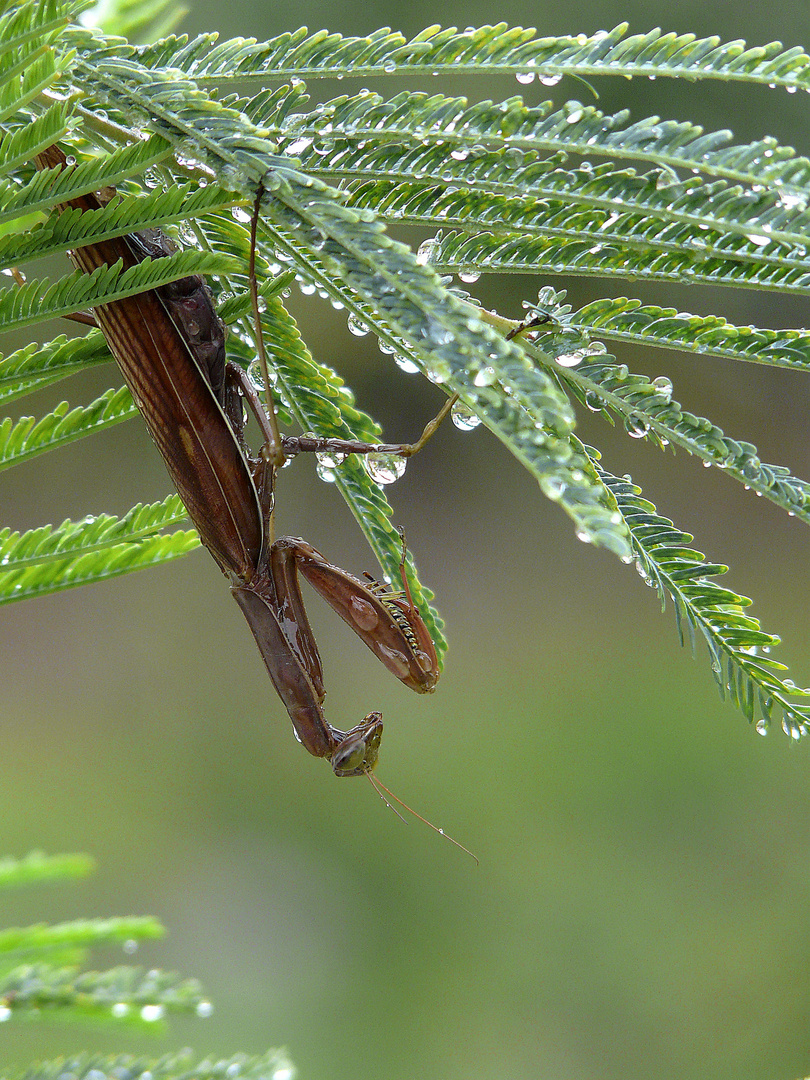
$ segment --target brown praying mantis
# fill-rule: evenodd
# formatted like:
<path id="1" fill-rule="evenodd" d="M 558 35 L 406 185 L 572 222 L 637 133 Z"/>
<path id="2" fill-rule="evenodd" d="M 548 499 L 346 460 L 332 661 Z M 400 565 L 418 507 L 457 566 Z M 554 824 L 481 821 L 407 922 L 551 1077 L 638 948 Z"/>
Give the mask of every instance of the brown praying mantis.
<path id="1" fill-rule="evenodd" d="M 304 608 L 298 577 L 301 573 L 396 677 L 417 693 L 433 692 L 440 671 L 429 631 L 412 598 L 406 574 L 404 537 L 401 562 L 402 592 L 395 591 L 369 577 L 366 583 L 332 564 L 303 539 L 273 536 L 275 472 L 288 456 L 313 449 L 349 453 L 382 452 L 410 456 L 422 447 L 454 402 L 452 398 L 415 444 L 386 445 L 280 435 L 274 410 L 266 411 L 242 368 L 225 359 L 225 328 L 215 310 L 211 292 L 201 277 L 187 277 L 157 289 L 95 307 L 92 319 L 101 329 L 201 539 L 229 581 L 233 596 L 247 619 L 273 683 L 290 716 L 297 738 L 312 755 L 329 759 L 336 776 L 369 775 L 376 762 L 383 728 L 381 713 L 373 711 L 348 732 L 333 727 L 325 718 L 323 674 L 318 648 Z M 161 258 L 174 250 L 157 229 L 85 245 L 70 253 L 75 266 L 86 273 L 121 261 L 125 270 L 148 257 Z M 265 370 L 255 271 L 255 244 L 261 189 L 252 219 L 250 280 L 260 353 Z M 256 419 L 264 441 L 257 455 L 248 448 L 244 434 L 244 405 Z M 71 206 L 84 212 L 102 207 L 110 198 L 90 193 L 59 206 L 60 212 Z M 37 156 L 37 167 L 63 169 L 69 163 L 61 150 L 54 145 Z"/>

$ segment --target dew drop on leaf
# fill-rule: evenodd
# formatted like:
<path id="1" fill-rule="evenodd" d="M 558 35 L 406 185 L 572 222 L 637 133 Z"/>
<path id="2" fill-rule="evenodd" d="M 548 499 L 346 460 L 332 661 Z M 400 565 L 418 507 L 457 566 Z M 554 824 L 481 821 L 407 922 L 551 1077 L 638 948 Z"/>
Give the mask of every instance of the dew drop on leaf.
<path id="1" fill-rule="evenodd" d="M 451 417 L 454 424 L 460 431 L 468 431 L 473 430 L 480 425 L 481 420 L 468 406 L 457 400 L 451 411 Z"/>
<path id="2" fill-rule="evenodd" d="M 392 484 L 402 477 L 405 471 L 406 465 L 406 459 L 390 454 L 372 454 L 364 457 L 363 464 L 370 478 L 376 483 L 382 486 Z"/>

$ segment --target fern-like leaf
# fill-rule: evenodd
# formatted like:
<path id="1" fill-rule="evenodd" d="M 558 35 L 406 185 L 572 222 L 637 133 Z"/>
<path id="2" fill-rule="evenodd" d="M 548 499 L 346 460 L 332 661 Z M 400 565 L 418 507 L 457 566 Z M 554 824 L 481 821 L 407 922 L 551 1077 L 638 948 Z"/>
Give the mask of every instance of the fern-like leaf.
<path id="1" fill-rule="evenodd" d="M 142 539 L 104 546 L 99 550 L 73 556 L 56 557 L 15 570 L 4 571 L 0 568 L 0 604 L 37 597 L 69 588 L 95 583 L 138 570 L 149 568 L 188 554 L 199 546 L 198 534 L 193 530 L 180 530 L 167 534 L 162 533 Z"/>
<path id="2" fill-rule="evenodd" d="M 85 877 L 93 871 L 95 865 L 92 859 L 83 854 L 73 854 L 48 856 L 35 850 L 19 860 L 8 857 L 0 858 L 0 889 L 11 888 L 40 883 L 62 881 L 69 878 L 78 878 Z"/>
<path id="3" fill-rule="evenodd" d="M 141 50 L 143 63 L 170 66 L 193 72 L 201 83 L 315 77 L 366 77 L 373 75 L 432 74 L 443 67 L 470 76 L 485 73 L 527 74 L 550 82 L 567 74 L 583 77 L 603 75 L 735 80 L 796 88 L 810 86 L 810 57 L 799 48 L 785 50 L 779 42 L 749 49 L 741 42 L 722 43 L 718 37 L 699 38 L 654 30 L 646 34 L 627 37 L 627 24 L 590 35 L 538 37 L 537 30 L 498 24 L 464 30 L 431 26 L 410 40 L 385 28 L 360 39 L 321 31 L 309 35 L 305 27 L 262 43 L 239 38 L 216 44 L 215 35 L 204 35 L 189 43 L 182 39 L 172 39 Z"/>
<path id="4" fill-rule="evenodd" d="M 767 655 L 780 639 L 762 631 L 758 621 L 745 614 L 751 600 L 718 585 L 712 578 L 727 571 L 727 566 L 707 562 L 702 554 L 691 547 L 692 536 L 674 527 L 670 520 L 658 514 L 653 504 L 641 496 L 641 489 L 628 480 L 608 473 L 598 464 L 598 454 L 592 453 L 595 466 L 615 497 L 619 509 L 630 531 L 638 570 L 643 579 L 656 590 L 663 604 L 669 596 L 674 606 L 682 645 L 686 628 L 693 646 L 698 635 L 702 636 L 708 648 L 712 671 L 722 696 L 728 695 L 760 732 L 766 733 L 775 709 L 781 711 L 782 728 L 793 738 L 799 738 L 810 731 L 810 689 L 802 689 L 779 675 L 788 669 Z"/>
<path id="5" fill-rule="evenodd" d="M 260 1056 L 238 1055 L 223 1059 L 209 1057 L 201 1060 L 194 1059 L 188 1050 L 180 1054 L 174 1053 L 155 1059 L 128 1055 L 108 1056 L 97 1054 L 85 1054 L 36 1063 L 20 1074 L 17 1080 L 58 1080 L 67 1075 L 79 1080 L 120 1080 L 125 1077 L 129 1080 L 182 1080 L 191 1076 L 198 1080 L 231 1080 L 235 1077 L 246 1080 L 291 1080 L 294 1071 L 284 1051 L 272 1051 Z"/>
<path id="6" fill-rule="evenodd" d="M 43 345 L 31 344 L 5 357 L 0 358 L 0 403 L 5 403 L 78 372 L 102 363 L 109 363 L 112 359 L 107 346 L 100 332 L 92 332 L 85 337 L 68 339 L 62 335 Z"/>
<path id="7" fill-rule="evenodd" d="M 87 407 L 77 407 L 71 410 L 68 402 L 62 402 L 51 412 L 38 421 L 33 417 L 24 417 L 15 423 L 7 418 L 0 423 L 0 469 L 5 469 L 44 453 L 131 418 L 137 413 L 129 392 L 125 387 L 115 391 L 107 391 Z"/>
<path id="8" fill-rule="evenodd" d="M 0 976 L 0 1007 L 5 1020 L 40 1018 L 43 1012 L 60 1011 L 76 1020 L 139 1021 L 148 1024 L 159 1022 L 168 1013 L 195 1013 L 205 999 L 198 982 L 155 970 L 145 972 L 138 968 L 120 967 L 101 972 L 79 972 L 73 967 L 57 968 L 42 964 L 18 966 Z"/>
<path id="9" fill-rule="evenodd" d="M 161 938 L 165 932 L 160 923 L 150 917 L 119 917 L 110 919 L 79 920 L 53 925 L 44 924 L 0 930 L 0 955 L 2 959 L 48 953 L 68 948 L 85 950 L 95 946 Z"/>

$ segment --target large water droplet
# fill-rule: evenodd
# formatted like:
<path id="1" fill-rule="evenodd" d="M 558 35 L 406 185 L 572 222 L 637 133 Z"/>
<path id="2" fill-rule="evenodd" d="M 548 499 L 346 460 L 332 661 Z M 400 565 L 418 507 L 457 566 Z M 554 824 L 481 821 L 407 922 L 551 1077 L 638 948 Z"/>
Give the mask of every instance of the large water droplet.
<path id="1" fill-rule="evenodd" d="M 563 367 L 570 368 L 577 366 L 583 361 L 583 354 L 581 351 L 577 351 L 569 354 L 562 354 L 555 357 L 556 363 Z"/>
<path id="2" fill-rule="evenodd" d="M 427 264 L 430 260 L 433 253 L 437 246 L 437 241 L 433 239 L 423 241 L 418 250 L 416 258 L 418 263 L 421 265 Z"/>
<path id="3" fill-rule="evenodd" d="M 420 368 L 412 360 L 405 356 L 400 354 L 394 353 L 394 360 L 398 367 L 405 372 L 411 374 L 419 373 Z"/>
<path id="4" fill-rule="evenodd" d="M 474 430 L 480 425 L 481 419 L 470 408 L 460 401 L 457 401 L 452 408 L 451 413 L 451 417 L 454 424 L 459 430 L 466 431 Z"/>
<path id="5" fill-rule="evenodd" d="M 389 454 L 372 454 L 364 456 L 363 463 L 368 474 L 374 482 L 382 486 L 392 484 L 402 477 L 406 468 L 406 462 L 404 458 Z"/>

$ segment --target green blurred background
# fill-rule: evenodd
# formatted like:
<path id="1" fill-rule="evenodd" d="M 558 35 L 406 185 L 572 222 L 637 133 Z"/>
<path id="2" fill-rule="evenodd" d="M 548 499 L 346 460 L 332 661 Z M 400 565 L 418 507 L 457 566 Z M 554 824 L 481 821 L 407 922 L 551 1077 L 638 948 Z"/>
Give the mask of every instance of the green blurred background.
<path id="1" fill-rule="evenodd" d="M 396 684 L 316 599 L 311 605 L 326 669 L 329 717 L 346 727 L 374 706 L 383 709 L 387 725 L 380 775 L 394 790 L 476 852 L 480 867 L 416 822 L 400 823 L 363 782 L 338 782 L 296 744 L 238 609 L 210 558 L 202 551 L 178 564 L 3 611 L 1 852 L 89 850 L 101 866 L 89 884 L 3 897 L 0 925 L 87 915 L 155 913 L 171 928 L 168 940 L 142 947 L 139 961 L 201 977 L 216 1007 L 211 1020 L 174 1022 L 165 1037 L 3 1025 L 0 1053 L 7 1064 L 92 1046 L 155 1053 L 183 1045 L 221 1054 L 285 1044 L 303 1077 L 366 1080 L 525 1078 L 594 1080 L 794 1078 L 810 1072 L 810 761 L 777 729 L 764 740 L 717 697 L 705 654 L 695 664 L 633 569 L 575 540 L 569 523 L 486 432 L 462 433 L 448 425 L 389 493 L 425 580 L 437 593 L 452 645 L 439 691 L 422 700 Z M 663 512 L 696 535 L 699 548 L 731 564 L 730 585 L 757 598 L 754 613 L 784 638 L 783 656 L 807 682 L 810 651 L 804 585 L 809 546 L 804 529 L 717 472 L 627 439 L 587 415 L 580 429 L 614 472 L 630 471 Z M 809 45 L 808 6 L 592 1 L 410 5 L 197 0 L 184 29 L 263 37 L 299 26 L 362 34 L 387 23 L 409 35 L 432 23 L 537 25 L 544 34 L 594 31 L 627 19 L 635 32 L 652 28 Z M 141 424 L 133 423 L 1 477 L 2 523 L 24 528 L 161 498 L 169 483 Z M 670 374 L 682 404 L 761 446 L 762 457 L 808 476 L 806 379 L 694 357 L 622 351 L 621 358 L 650 374 Z M 807 154 L 807 97 L 754 88 L 602 80 L 600 106 L 733 128 L 740 141 L 771 133 Z M 316 356 L 338 368 L 393 439 L 413 437 L 442 400 L 436 389 L 400 371 L 323 304 L 295 297 L 294 309 Z M 362 539 L 335 492 L 316 479 L 311 463 L 299 462 L 279 482 L 279 530 L 305 536 L 341 566 L 374 569 Z M 803 306 L 760 295 L 565 281 L 575 305 L 597 294 L 623 294 L 762 325 L 803 325 Z M 478 282 L 478 296 L 514 317 L 548 279 Z M 550 90 L 491 79 L 467 85 L 433 80 L 422 89 L 497 98 L 520 92 L 533 104 Z M 63 395 L 83 403 L 118 376 L 112 367 L 23 403 L 38 414 Z M 564 80 L 555 95 L 588 99 L 586 87 Z"/>

